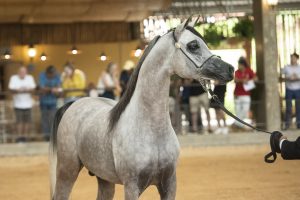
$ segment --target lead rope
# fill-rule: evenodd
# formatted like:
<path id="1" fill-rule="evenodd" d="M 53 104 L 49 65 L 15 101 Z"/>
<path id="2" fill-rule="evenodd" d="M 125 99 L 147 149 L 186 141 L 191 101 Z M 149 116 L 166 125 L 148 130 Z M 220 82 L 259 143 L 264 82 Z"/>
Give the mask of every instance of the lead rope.
<path id="1" fill-rule="evenodd" d="M 265 155 L 264 159 L 266 163 L 274 163 L 277 157 L 276 152 L 276 145 L 275 140 L 274 138 L 278 137 L 278 133 L 282 134 L 281 133 L 277 131 L 271 132 L 257 128 L 246 122 L 240 119 L 236 116 L 226 109 L 217 96 L 218 95 L 215 95 L 211 89 L 210 81 L 206 81 L 202 79 L 201 79 L 197 81 L 199 81 L 205 91 L 210 94 L 215 101 L 218 105 L 225 113 L 244 125 L 249 127 L 259 132 L 270 134 L 270 140 L 271 152 L 266 155 Z M 172 31 L 172 35 L 175 43 L 175 47 L 181 51 L 195 66 L 197 68 L 201 68 L 205 62 L 206 62 L 211 58 L 215 55 L 213 55 L 206 60 L 200 67 L 181 49 L 181 46 L 177 39 L 175 35 L 175 29 L 172 29 L 168 32 Z M 205 87 L 207 83 L 208 87 Z"/>
<path id="2" fill-rule="evenodd" d="M 199 81 L 204 90 L 211 95 L 212 98 L 217 104 L 225 113 L 244 125 L 249 127 L 259 132 L 261 132 L 266 133 L 271 135 L 270 140 L 271 152 L 265 155 L 264 160 L 267 163 L 274 163 L 277 157 L 276 150 L 276 144 L 274 143 L 275 135 L 279 134 L 278 133 L 282 134 L 281 133 L 277 131 L 271 132 L 257 128 L 246 122 L 242 120 L 236 116 L 224 107 L 223 103 L 219 100 L 218 96 L 214 94 L 211 88 L 210 81 L 206 81 L 202 79 L 199 80 Z"/>

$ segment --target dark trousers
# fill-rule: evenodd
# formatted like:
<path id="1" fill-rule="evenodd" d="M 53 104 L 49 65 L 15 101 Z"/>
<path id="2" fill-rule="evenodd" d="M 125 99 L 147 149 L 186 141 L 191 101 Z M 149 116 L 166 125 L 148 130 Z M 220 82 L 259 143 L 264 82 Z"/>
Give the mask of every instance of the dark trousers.
<path id="1" fill-rule="evenodd" d="M 41 125 L 42 131 L 45 137 L 45 138 L 49 137 L 52 126 L 53 121 L 57 108 L 56 110 L 56 105 L 42 105 L 40 106 L 41 110 Z"/>
<path id="2" fill-rule="evenodd" d="M 286 121 L 285 119 L 286 127 L 289 128 L 290 126 L 292 114 L 292 100 L 295 99 L 296 109 L 296 120 L 297 128 L 300 128 L 300 90 L 292 90 L 286 89 Z"/>
<path id="3" fill-rule="evenodd" d="M 115 99 L 115 95 L 114 95 L 113 91 L 106 91 L 101 95 L 100 96 L 100 97 L 104 97 L 107 98 L 115 100 L 113 99 Z"/>

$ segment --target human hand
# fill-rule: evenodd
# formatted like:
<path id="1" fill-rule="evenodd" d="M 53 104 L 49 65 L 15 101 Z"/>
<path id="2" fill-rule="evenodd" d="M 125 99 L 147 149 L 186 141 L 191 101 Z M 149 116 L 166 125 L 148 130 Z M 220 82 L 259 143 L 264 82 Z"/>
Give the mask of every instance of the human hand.
<path id="1" fill-rule="evenodd" d="M 42 89 L 46 92 L 51 92 L 51 88 L 49 87 L 45 87 Z"/>
<path id="2" fill-rule="evenodd" d="M 298 78 L 296 74 L 294 74 L 296 73 L 292 74 L 291 79 L 292 80 L 296 80 Z"/>
<path id="3" fill-rule="evenodd" d="M 281 141 L 285 139 L 286 141 L 287 139 L 287 137 L 283 135 L 281 136 L 279 141 Z"/>
<path id="4" fill-rule="evenodd" d="M 26 92 L 28 90 L 27 87 L 19 87 L 21 88 L 17 91 L 21 93 L 23 92 Z"/>
<path id="5" fill-rule="evenodd" d="M 51 88 L 51 93 L 58 93 L 58 88 Z"/>

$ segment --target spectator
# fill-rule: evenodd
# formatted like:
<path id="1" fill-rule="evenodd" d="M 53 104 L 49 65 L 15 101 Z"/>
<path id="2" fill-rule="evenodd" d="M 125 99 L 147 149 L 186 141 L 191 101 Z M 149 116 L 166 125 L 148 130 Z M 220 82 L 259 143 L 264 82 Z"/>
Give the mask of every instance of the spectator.
<path id="1" fill-rule="evenodd" d="M 211 99 L 211 107 L 215 109 L 216 116 L 218 125 L 218 129 L 215 132 L 215 134 L 220 134 L 220 133 L 224 134 L 228 134 L 228 130 L 226 126 L 227 126 L 226 123 L 225 115 L 224 113 L 218 105 L 214 100 L 215 99 Z M 222 104 L 224 105 L 224 102 L 226 90 L 226 84 L 222 85 L 217 82 L 219 81 L 215 81 L 214 94 L 217 95 L 217 96 Z M 221 122 L 221 121 L 223 121 L 223 128 Z"/>
<path id="2" fill-rule="evenodd" d="M 87 87 L 88 91 L 88 96 L 91 97 L 98 97 L 98 92 L 96 87 L 94 83 L 92 82 L 91 81 L 88 85 L 88 89 Z"/>
<path id="3" fill-rule="evenodd" d="M 190 87 L 188 79 L 183 79 L 182 81 L 183 85 L 181 89 L 181 101 L 182 109 L 186 119 L 187 122 L 188 120 L 189 126 L 189 131 L 192 131 L 192 127 L 191 116 L 189 103 L 190 93 Z M 202 125 L 201 117 L 198 118 L 201 120 L 197 120 L 201 122 L 197 124 L 199 125 L 197 126 L 201 126 L 200 128 L 202 129 Z"/>
<path id="4" fill-rule="evenodd" d="M 174 129 L 176 132 L 177 133 L 181 132 L 182 128 L 181 123 L 182 121 L 180 113 L 180 108 L 179 103 L 180 99 L 179 93 L 180 91 L 181 79 L 179 76 L 175 75 L 174 74 L 171 78 L 170 82 L 169 99 L 169 110 L 172 126 L 173 124 Z"/>
<path id="5" fill-rule="evenodd" d="M 68 64 L 64 67 L 64 71 L 62 75 L 62 87 L 64 91 L 65 99 L 65 103 L 74 101 L 84 96 L 86 96 L 85 90 L 86 86 L 86 81 L 84 73 L 80 70 L 79 69 L 75 69 L 73 65 L 69 63 L 66 63 Z"/>
<path id="6" fill-rule="evenodd" d="M 98 82 L 98 87 L 100 90 L 100 94 L 99 96 L 108 98 L 113 99 L 115 99 L 115 90 L 118 92 L 122 91 L 121 90 L 117 76 L 117 72 L 118 65 L 112 62 L 108 64 L 106 69 L 101 75 Z"/>
<path id="7" fill-rule="evenodd" d="M 209 105 L 210 102 L 209 101 L 208 95 L 202 87 L 200 83 L 198 81 L 194 80 L 192 81 L 192 85 L 190 89 L 190 97 L 189 99 L 190 109 L 192 117 L 192 131 L 194 132 L 198 132 L 198 118 L 201 117 L 201 107 L 203 107 L 205 111 L 207 119 L 208 127 L 208 132 L 211 133 L 212 133 L 210 122 Z"/>
<path id="8" fill-rule="evenodd" d="M 249 113 L 251 101 L 250 94 L 250 90 L 254 88 L 255 87 L 254 82 L 256 80 L 256 76 L 254 72 L 251 70 L 249 65 L 244 57 L 240 57 L 238 61 L 238 69 L 235 73 L 235 79 L 234 79 L 236 84 L 234 92 L 235 100 L 235 112 L 237 116 L 238 117 L 243 120 L 247 118 Z M 244 129 L 244 128 L 243 124 L 239 123 L 240 122 L 235 121 L 232 127 L 235 129 Z M 245 85 L 250 85 L 253 84 L 253 86 L 251 87 Z"/>
<path id="9" fill-rule="evenodd" d="M 17 142 L 24 142 L 26 141 L 26 137 L 29 132 L 31 120 L 32 116 L 31 117 L 31 112 L 33 104 L 33 100 L 31 94 L 34 90 L 36 87 L 35 81 L 31 75 L 27 74 L 27 69 L 24 67 L 20 67 L 22 68 L 19 68 L 18 74 L 11 76 L 9 83 L 9 88 L 13 93 L 13 104 L 15 111 L 16 118 L 17 134 Z"/>
<path id="10" fill-rule="evenodd" d="M 123 70 L 122 71 L 120 77 L 120 78 L 121 95 L 122 97 L 125 92 L 127 87 L 127 85 L 130 79 L 130 77 L 134 70 L 134 63 L 132 61 L 128 60 L 125 64 L 123 68 L 125 69 Z"/>
<path id="11" fill-rule="evenodd" d="M 285 77 L 284 79 L 286 82 L 286 114 L 285 125 L 285 129 L 287 129 L 290 127 L 290 123 L 292 114 L 292 100 L 295 99 L 296 103 L 296 120 L 297 128 L 300 129 L 300 78 L 300 66 L 298 63 L 299 56 L 296 52 L 291 55 L 291 64 L 284 67 L 283 71 L 282 69 L 282 75 L 283 73 Z"/>
<path id="12" fill-rule="evenodd" d="M 45 71 L 40 74 L 39 79 L 39 85 L 41 93 L 40 96 L 41 121 L 42 130 L 45 140 L 48 141 L 49 139 L 51 128 L 52 123 L 57 107 L 57 95 L 59 94 L 60 88 L 61 83 L 59 75 L 56 72 L 56 70 L 54 66 L 48 66 Z"/>

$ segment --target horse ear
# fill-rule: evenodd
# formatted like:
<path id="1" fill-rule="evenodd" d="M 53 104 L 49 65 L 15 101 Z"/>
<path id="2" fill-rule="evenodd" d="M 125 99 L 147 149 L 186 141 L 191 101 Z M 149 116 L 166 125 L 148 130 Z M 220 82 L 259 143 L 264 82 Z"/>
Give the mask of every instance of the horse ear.
<path id="1" fill-rule="evenodd" d="M 196 19 L 191 21 L 189 24 L 189 26 L 194 27 L 197 25 L 200 18 L 200 14 Z"/>
<path id="2" fill-rule="evenodd" d="M 191 15 L 190 17 L 181 24 L 177 26 L 175 30 L 175 35 L 177 39 L 179 37 L 181 33 L 185 28 L 186 27 L 188 26 L 190 21 L 192 17 Z"/>
<path id="3" fill-rule="evenodd" d="M 189 16 L 189 18 L 185 21 L 184 26 L 184 28 L 187 27 L 192 20 L 192 16 L 193 15 Z"/>

